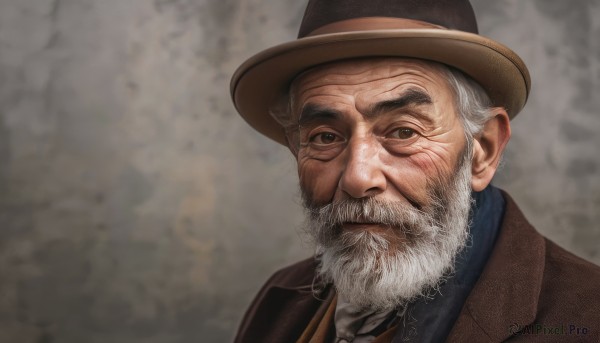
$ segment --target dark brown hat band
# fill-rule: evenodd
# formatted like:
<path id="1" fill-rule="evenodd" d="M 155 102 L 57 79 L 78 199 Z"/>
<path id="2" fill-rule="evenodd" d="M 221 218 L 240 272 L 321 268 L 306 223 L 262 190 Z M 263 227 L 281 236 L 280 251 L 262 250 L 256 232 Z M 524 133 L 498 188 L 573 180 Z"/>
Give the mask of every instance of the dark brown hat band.
<path id="1" fill-rule="evenodd" d="M 383 17 L 365 17 L 363 18 L 356 18 L 339 21 L 325 25 L 309 33 L 307 36 L 315 36 L 319 35 L 344 32 L 361 31 L 383 30 L 390 29 L 447 29 L 441 26 L 417 20 L 399 18 Z"/>

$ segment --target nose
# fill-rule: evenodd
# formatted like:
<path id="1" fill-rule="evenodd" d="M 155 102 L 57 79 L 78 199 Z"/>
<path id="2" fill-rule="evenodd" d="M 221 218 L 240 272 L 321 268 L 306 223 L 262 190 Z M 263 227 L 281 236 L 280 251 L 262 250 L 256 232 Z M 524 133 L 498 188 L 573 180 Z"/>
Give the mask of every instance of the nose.
<path id="1" fill-rule="evenodd" d="M 339 182 L 339 189 L 349 196 L 353 198 L 371 197 L 384 192 L 387 186 L 387 180 L 382 168 L 383 166 L 378 155 L 381 147 L 378 141 L 374 138 L 365 137 L 361 138 L 356 137 L 349 140 L 347 148 L 347 161 Z"/>

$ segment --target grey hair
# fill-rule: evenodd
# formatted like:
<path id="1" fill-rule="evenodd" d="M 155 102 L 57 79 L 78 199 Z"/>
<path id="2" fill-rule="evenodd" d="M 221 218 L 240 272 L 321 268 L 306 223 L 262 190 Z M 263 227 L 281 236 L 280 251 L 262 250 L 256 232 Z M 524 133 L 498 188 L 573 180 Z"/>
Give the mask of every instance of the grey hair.
<path id="1" fill-rule="evenodd" d="M 467 140 L 470 141 L 475 136 L 481 132 L 485 123 L 493 116 L 492 103 L 489 97 L 483 88 L 471 78 L 455 68 L 444 66 L 446 71 L 447 80 L 455 96 L 455 105 L 461 119 Z"/>
<path id="2" fill-rule="evenodd" d="M 484 124 L 493 116 L 492 107 L 492 103 L 488 95 L 482 87 L 474 80 L 457 69 L 441 64 L 437 64 L 445 71 L 447 81 L 455 96 L 455 105 L 464 128 L 467 144 L 467 151 L 471 152 L 473 138 L 482 131 Z M 293 82 L 287 93 L 280 97 L 280 100 L 273 106 L 269 110 L 270 115 L 281 125 L 288 134 L 297 128 L 297 124 L 294 120 L 293 113 L 294 103 L 295 85 Z"/>

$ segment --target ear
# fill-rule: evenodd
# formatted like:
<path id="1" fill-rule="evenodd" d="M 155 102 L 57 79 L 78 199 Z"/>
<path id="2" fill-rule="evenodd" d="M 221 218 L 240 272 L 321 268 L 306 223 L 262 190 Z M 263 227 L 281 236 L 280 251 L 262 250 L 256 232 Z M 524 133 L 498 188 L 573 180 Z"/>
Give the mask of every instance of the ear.
<path id="1" fill-rule="evenodd" d="M 486 188 L 491 181 L 498 167 L 503 151 L 511 136 L 510 121 L 506 110 L 502 108 L 492 108 L 494 116 L 485 123 L 482 132 L 474 138 L 472 169 L 472 178 L 471 185 L 473 190 L 477 192 L 481 191 Z"/>

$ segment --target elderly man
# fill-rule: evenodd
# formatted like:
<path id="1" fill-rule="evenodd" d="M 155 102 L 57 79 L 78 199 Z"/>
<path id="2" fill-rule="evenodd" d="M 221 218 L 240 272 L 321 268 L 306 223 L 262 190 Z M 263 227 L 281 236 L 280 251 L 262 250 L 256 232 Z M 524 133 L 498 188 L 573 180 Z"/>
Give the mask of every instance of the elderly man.
<path id="1" fill-rule="evenodd" d="M 243 319 L 236 342 L 467 342 L 600 340 L 600 268 L 578 258 L 541 236 L 530 226 L 510 196 L 490 185 L 511 134 L 510 121 L 524 106 L 531 84 L 526 66 L 516 54 L 499 43 L 478 35 L 474 13 L 467 0 L 376 0 L 310 0 L 304 17 L 298 40 L 266 50 L 243 63 L 232 79 L 232 95 L 238 111 L 253 128 L 289 148 L 297 159 L 300 184 L 307 215 L 306 228 L 316 243 L 316 257 L 278 271 L 263 287 Z"/>

